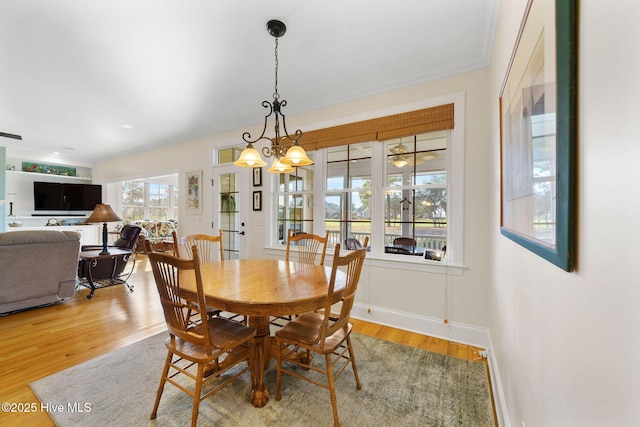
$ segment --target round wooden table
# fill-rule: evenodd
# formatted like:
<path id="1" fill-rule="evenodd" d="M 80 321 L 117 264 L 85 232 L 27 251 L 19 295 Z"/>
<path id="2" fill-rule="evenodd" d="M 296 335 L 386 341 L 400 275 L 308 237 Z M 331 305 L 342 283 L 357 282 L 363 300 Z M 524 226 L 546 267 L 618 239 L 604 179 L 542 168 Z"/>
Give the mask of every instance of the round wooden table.
<path id="1" fill-rule="evenodd" d="M 279 315 L 292 315 L 324 308 L 328 292 L 331 271 L 329 267 L 277 260 L 249 259 L 242 259 L 202 264 L 201 267 L 203 286 L 207 305 L 221 310 L 248 316 L 250 326 L 256 328 L 256 359 L 253 366 L 254 380 L 252 384 L 251 401 L 255 407 L 262 407 L 269 401 L 269 394 L 264 382 L 264 370 L 269 365 L 271 357 L 271 339 L 269 329 L 269 317 Z M 344 273 L 338 270 L 336 275 L 334 299 L 331 303 L 339 302 L 344 289 L 346 277 Z M 181 288 L 188 292 L 197 292 L 192 273 L 181 280 Z"/>

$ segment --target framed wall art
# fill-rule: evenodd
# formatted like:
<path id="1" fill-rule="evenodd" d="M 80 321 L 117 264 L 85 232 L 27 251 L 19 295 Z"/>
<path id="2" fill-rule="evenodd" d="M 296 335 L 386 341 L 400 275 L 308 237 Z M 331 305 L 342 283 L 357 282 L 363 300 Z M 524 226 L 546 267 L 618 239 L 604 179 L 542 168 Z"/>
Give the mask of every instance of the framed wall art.
<path id="1" fill-rule="evenodd" d="M 257 168 L 253 168 L 253 186 L 256 187 L 262 186 L 262 168 L 260 167 L 255 167 Z"/>
<path id="2" fill-rule="evenodd" d="M 501 234 L 566 271 L 572 271 L 574 267 L 575 201 L 575 176 L 577 69 L 576 0 L 529 0 L 507 71 L 500 95 L 501 152 Z"/>
<path id="3" fill-rule="evenodd" d="M 186 172 L 186 212 L 188 214 L 202 214 L 202 170 L 195 171 Z"/>
<path id="4" fill-rule="evenodd" d="M 262 191 L 254 191 L 253 194 L 253 211 L 261 211 L 262 209 Z"/>

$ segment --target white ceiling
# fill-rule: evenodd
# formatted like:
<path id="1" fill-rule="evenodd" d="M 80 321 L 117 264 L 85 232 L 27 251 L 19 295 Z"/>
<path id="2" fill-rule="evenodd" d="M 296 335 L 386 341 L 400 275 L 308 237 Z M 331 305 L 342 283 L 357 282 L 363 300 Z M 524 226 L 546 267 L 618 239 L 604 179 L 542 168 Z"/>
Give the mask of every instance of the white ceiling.
<path id="1" fill-rule="evenodd" d="M 266 32 L 266 21 L 279 18 L 287 25 L 287 33 L 279 41 L 279 93 L 288 103 L 283 112 L 288 116 L 341 102 L 466 72 L 488 66 L 500 0 L 333 0 L 313 1 L 291 0 L 0 0 L 0 132 L 23 135 L 22 141 L 0 137 L 0 146 L 8 147 L 6 153 L 56 151 L 69 158 L 91 163 L 261 122 L 265 111 L 260 102 L 271 99 L 274 91 L 274 39 Z"/>

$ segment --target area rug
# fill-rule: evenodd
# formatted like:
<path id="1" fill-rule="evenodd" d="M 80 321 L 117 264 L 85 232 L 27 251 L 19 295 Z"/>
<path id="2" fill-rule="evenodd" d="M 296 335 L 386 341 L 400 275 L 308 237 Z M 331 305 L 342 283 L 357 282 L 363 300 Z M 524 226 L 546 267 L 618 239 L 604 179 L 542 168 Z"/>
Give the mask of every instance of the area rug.
<path id="1" fill-rule="evenodd" d="M 339 416 L 342 426 L 495 426 L 486 364 L 438 354 L 354 333 L 353 339 L 362 388 L 358 392 L 351 367 L 344 372 L 336 384 Z M 156 420 L 149 420 L 166 352 L 164 345 L 165 332 L 29 384 L 59 427 L 92 426 L 183 426 L 189 424 L 191 417 L 191 398 L 171 385 L 165 387 Z M 271 398 L 264 408 L 255 408 L 249 403 L 250 381 L 248 372 L 223 390 L 200 404 L 198 426 L 329 426 L 333 424 L 329 391 L 287 375 L 283 376 L 282 400 L 275 401 L 275 366 L 274 361 L 264 375 Z"/>

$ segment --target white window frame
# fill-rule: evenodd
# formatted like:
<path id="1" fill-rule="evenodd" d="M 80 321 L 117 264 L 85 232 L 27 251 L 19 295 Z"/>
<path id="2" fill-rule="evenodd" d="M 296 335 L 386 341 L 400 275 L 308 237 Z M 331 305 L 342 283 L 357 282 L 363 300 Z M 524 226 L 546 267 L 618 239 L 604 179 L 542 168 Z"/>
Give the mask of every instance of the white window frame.
<path id="1" fill-rule="evenodd" d="M 401 269 L 434 272 L 445 272 L 451 275 L 462 275 L 464 268 L 464 185 L 465 121 L 465 91 L 450 94 L 343 118 L 338 121 L 319 124 L 316 128 L 335 126 L 395 114 L 397 114 L 454 103 L 454 129 L 449 131 L 448 145 L 447 184 L 447 253 L 443 262 L 425 260 L 420 257 L 409 257 L 401 255 L 385 254 L 383 244 L 372 245 L 370 255 L 367 256 L 370 265 Z M 322 149 L 315 152 L 314 211 L 314 233 L 324 234 L 324 194 L 326 190 L 326 150 Z M 372 206 L 384 207 L 384 180 L 387 170 L 387 157 L 384 151 L 385 143 L 373 144 L 372 151 L 373 161 L 379 167 L 372 172 Z M 384 242 L 384 209 L 375 207 L 371 214 L 372 230 L 372 242 Z M 333 255 L 333 248 L 327 248 L 328 255 Z M 277 232 L 274 228 L 269 234 L 275 237 Z M 271 248 L 277 247 L 272 240 Z M 274 194 L 278 188 L 273 187 Z M 273 228 L 275 222 L 271 222 Z"/>
<path id="2" fill-rule="evenodd" d="M 127 180 L 129 181 L 142 181 L 144 188 L 144 212 L 145 220 L 150 218 L 150 184 L 163 185 L 169 185 L 169 192 L 168 197 L 171 201 L 174 197 L 174 193 L 178 191 L 177 186 L 172 184 L 168 184 L 163 182 L 155 182 L 152 180 Z M 126 180 L 118 183 L 117 189 L 118 195 L 118 211 L 121 212 L 123 208 L 122 203 L 122 182 L 128 181 Z M 180 208 L 169 205 L 169 211 L 170 219 L 176 219 Z"/>

